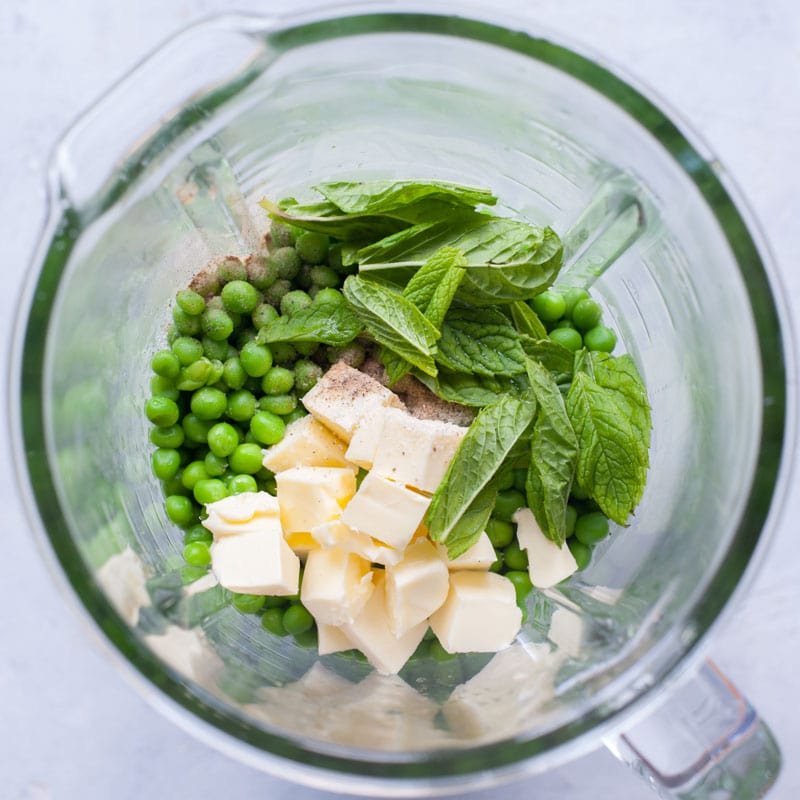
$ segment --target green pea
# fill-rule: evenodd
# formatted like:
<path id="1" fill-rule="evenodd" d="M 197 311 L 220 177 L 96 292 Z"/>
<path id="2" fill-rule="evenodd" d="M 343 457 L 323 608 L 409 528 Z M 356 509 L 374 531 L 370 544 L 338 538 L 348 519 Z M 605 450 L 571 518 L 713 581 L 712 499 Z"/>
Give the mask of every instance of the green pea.
<path id="1" fill-rule="evenodd" d="M 295 376 L 293 371 L 280 366 L 275 366 L 270 368 L 261 381 L 261 389 L 265 394 L 278 395 L 288 393 L 293 388 L 295 380 Z"/>
<path id="2" fill-rule="evenodd" d="M 318 633 L 315 625 L 307 630 L 300 633 L 296 633 L 293 637 L 295 642 L 300 646 L 308 649 L 315 648 L 318 643 Z"/>
<path id="3" fill-rule="evenodd" d="M 199 481 L 211 478 L 206 468 L 204 460 L 196 460 L 186 465 L 181 476 L 181 481 L 184 487 L 189 490 L 193 490 L 195 486 Z"/>
<path id="4" fill-rule="evenodd" d="M 602 325 L 596 325 L 588 330 L 584 335 L 584 342 L 586 347 L 591 351 L 605 352 L 609 353 L 613 351 L 616 345 L 617 339 L 616 335 L 612 329 Z"/>
<path id="5" fill-rule="evenodd" d="M 173 379 L 177 377 L 180 371 L 181 363 L 174 351 L 166 349 L 163 349 L 154 354 L 150 362 L 152 371 L 158 375 L 166 378 Z"/>
<path id="6" fill-rule="evenodd" d="M 518 605 L 523 606 L 528 595 L 533 590 L 533 586 L 528 572 L 521 570 L 511 570 L 505 573 L 505 577 L 513 583 L 515 590 Z"/>
<path id="7" fill-rule="evenodd" d="M 520 492 L 514 489 L 498 492 L 498 494 L 493 515 L 497 519 L 510 522 L 514 513 L 526 504 L 525 496 Z"/>
<path id="8" fill-rule="evenodd" d="M 520 548 L 518 541 L 515 539 L 503 550 L 503 560 L 506 567 L 510 570 L 525 570 L 528 566 L 528 556 L 526 551 Z"/>
<path id="9" fill-rule="evenodd" d="M 186 530 L 184 534 L 184 544 L 187 545 L 196 542 L 201 542 L 207 545 L 211 544 L 213 540 L 213 536 L 210 531 L 200 524 L 196 524 Z"/>
<path id="10" fill-rule="evenodd" d="M 228 490 L 230 495 L 234 495 L 238 494 L 258 491 L 258 486 L 254 477 L 249 474 L 234 474 L 231 478 L 228 484 Z"/>
<path id="11" fill-rule="evenodd" d="M 490 518 L 486 525 L 486 532 L 492 544 L 496 548 L 505 548 L 513 541 L 515 533 L 515 526 L 510 522 L 494 518 Z"/>
<path id="12" fill-rule="evenodd" d="M 567 545 L 576 562 L 579 572 L 587 568 L 591 560 L 592 548 L 587 545 L 573 537 L 567 540 Z"/>
<path id="13" fill-rule="evenodd" d="M 283 395 L 269 395 L 262 397 L 259 403 L 259 408 L 264 411 L 267 411 L 273 414 L 282 416 L 291 413 L 297 405 L 297 397 L 293 394 L 285 394 Z"/>
<path id="14" fill-rule="evenodd" d="M 513 488 L 524 494 L 526 491 L 527 474 L 528 472 L 527 468 L 519 468 L 513 470 Z"/>
<path id="15" fill-rule="evenodd" d="M 591 512 L 579 516 L 576 521 L 574 530 L 574 534 L 577 539 L 584 544 L 589 545 L 593 545 L 601 541 L 607 537 L 609 533 L 609 522 L 607 517 L 601 512 Z"/>
<path id="16" fill-rule="evenodd" d="M 323 289 L 328 288 L 338 288 L 341 284 L 341 276 L 334 270 L 327 266 L 321 265 L 311 267 L 310 276 L 312 283 L 312 287 L 318 287 Z"/>
<path id="17" fill-rule="evenodd" d="M 223 373 L 222 378 L 227 386 L 232 390 L 239 390 L 244 386 L 247 379 L 247 375 L 238 356 L 228 358 L 225 362 L 223 368 Z"/>
<path id="18" fill-rule="evenodd" d="M 291 226 L 287 225 L 276 220 L 272 220 L 270 228 L 270 236 L 273 244 L 279 248 L 289 246 L 293 244 L 296 238 L 297 230 Z"/>
<path id="19" fill-rule="evenodd" d="M 145 412 L 148 419 L 155 425 L 162 427 L 168 427 L 174 425 L 178 420 L 180 416 L 180 412 L 175 401 L 167 397 L 161 396 L 148 398 L 145 405 Z"/>
<path id="20" fill-rule="evenodd" d="M 205 300 L 200 294 L 190 289 L 186 289 L 177 292 L 176 299 L 178 305 L 187 315 L 198 316 L 205 310 Z"/>
<path id="21" fill-rule="evenodd" d="M 213 424 L 211 420 L 202 420 L 192 412 L 184 416 L 181 423 L 185 436 L 186 443 L 195 444 L 203 444 L 207 443 L 207 436 L 209 431 Z"/>
<path id="22" fill-rule="evenodd" d="M 203 336 L 202 341 L 204 356 L 210 360 L 224 362 L 228 357 L 228 352 L 229 346 L 227 340 L 222 340 L 218 341 L 212 339 L 207 336 Z"/>
<path id="23" fill-rule="evenodd" d="M 562 319 L 556 323 L 555 328 L 565 328 L 575 330 L 577 330 L 577 328 L 573 322 L 569 319 Z"/>
<path id="24" fill-rule="evenodd" d="M 157 447 L 176 449 L 183 445 L 185 437 L 183 429 L 178 423 L 173 425 L 162 427 L 156 427 L 151 429 L 149 435 L 150 442 Z"/>
<path id="25" fill-rule="evenodd" d="M 228 496 L 228 491 L 223 481 L 216 478 L 207 478 L 209 479 L 198 480 L 193 487 L 193 494 L 196 501 L 202 505 L 205 505 L 216 502 Z"/>
<path id="26" fill-rule="evenodd" d="M 587 500 L 589 496 L 588 492 L 579 485 L 577 483 L 573 483 L 570 493 L 571 497 L 577 500 Z"/>
<path id="27" fill-rule="evenodd" d="M 319 290 L 314 297 L 314 303 L 318 305 L 329 305 L 334 306 L 339 305 L 345 302 L 345 299 L 342 293 L 335 288 L 331 287 L 324 287 L 319 289 Z"/>
<path id="28" fill-rule="evenodd" d="M 218 264 L 217 273 L 219 280 L 223 283 L 239 280 L 246 280 L 246 267 L 239 257 L 235 256 L 227 256 Z"/>
<path id="29" fill-rule="evenodd" d="M 159 375 L 152 375 L 150 382 L 150 388 L 152 396 L 157 396 L 166 397 L 177 402 L 180 396 L 179 389 L 173 380 Z"/>
<path id="30" fill-rule="evenodd" d="M 233 472 L 254 475 L 262 468 L 262 449 L 258 444 L 252 443 L 244 443 L 239 445 L 229 457 L 229 467 Z"/>
<path id="31" fill-rule="evenodd" d="M 226 459 L 218 456 L 210 451 L 204 457 L 203 462 L 206 468 L 207 473 L 214 478 L 218 478 L 226 473 L 228 465 Z"/>
<path id="32" fill-rule="evenodd" d="M 180 334 L 184 336 L 195 336 L 201 332 L 201 323 L 199 318 L 186 313 L 179 305 L 172 308 L 172 316 L 175 327 Z"/>
<path id="33" fill-rule="evenodd" d="M 282 299 L 288 292 L 292 290 L 292 285 L 288 279 L 278 279 L 270 286 L 265 291 L 265 300 L 276 307 L 279 306 Z"/>
<path id="34" fill-rule="evenodd" d="M 564 315 L 566 307 L 566 303 L 565 299 L 561 293 L 553 289 L 549 289 L 535 296 L 530 303 L 532 308 L 543 322 L 555 322 Z"/>
<path id="35" fill-rule="evenodd" d="M 173 352 L 179 360 L 182 366 L 187 366 L 202 357 L 203 353 L 203 344 L 197 339 L 192 337 L 182 336 L 173 341 L 171 348 Z"/>
<path id="36" fill-rule="evenodd" d="M 584 299 L 588 299 L 589 295 L 588 291 L 582 288 L 570 288 L 564 293 L 565 305 L 565 314 L 570 317 L 577 303 Z"/>
<path id="37" fill-rule="evenodd" d="M 246 264 L 247 276 L 249 283 L 259 291 L 263 291 L 273 284 L 279 277 L 277 268 L 265 258 L 250 258 Z"/>
<path id="38" fill-rule="evenodd" d="M 211 561 L 211 555 L 208 543 L 196 541 L 185 545 L 183 553 L 185 562 L 193 566 L 207 566 Z"/>
<path id="39" fill-rule="evenodd" d="M 272 365 L 272 354 L 269 348 L 254 341 L 249 342 L 241 349 L 239 358 L 244 369 L 248 376 L 255 377 L 262 377 L 268 372 Z"/>
<path id="40" fill-rule="evenodd" d="M 244 389 L 240 389 L 229 394 L 227 400 L 226 415 L 237 422 L 248 422 L 256 411 L 257 405 L 255 397 L 252 392 Z"/>
<path id="41" fill-rule="evenodd" d="M 283 623 L 283 607 L 273 607 L 265 609 L 261 622 L 264 629 L 277 636 L 283 637 L 289 634 Z"/>
<path id="42" fill-rule="evenodd" d="M 168 518 L 175 524 L 182 527 L 187 526 L 196 520 L 196 514 L 195 507 L 190 498 L 182 495 L 168 495 L 165 501 L 165 508 Z"/>
<path id="43" fill-rule="evenodd" d="M 274 362 L 279 365 L 284 366 L 291 365 L 297 358 L 297 351 L 289 342 L 277 342 L 270 345 L 273 356 Z"/>
<path id="44" fill-rule="evenodd" d="M 198 418 L 202 420 L 213 420 L 217 419 L 223 415 L 227 407 L 227 398 L 224 392 L 214 388 L 207 387 L 196 390 L 192 395 L 190 403 L 191 412 Z"/>
<path id="45" fill-rule="evenodd" d="M 366 352 L 363 346 L 357 342 L 352 342 L 347 345 L 340 347 L 329 347 L 327 353 L 329 363 L 334 364 L 339 361 L 343 361 L 350 366 L 354 368 L 360 367 L 363 363 L 366 357 Z"/>
<path id="46" fill-rule="evenodd" d="M 581 330 L 586 331 L 597 325 L 602 317 L 602 310 L 598 303 L 588 297 L 577 302 L 572 311 L 571 317 L 577 328 Z"/>
<path id="47" fill-rule="evenodd" d="M 176 495 L 191 497 L 191 491 L 185 488 L 182 483 L 182 472 L 180 472 L 170 480 L 162 482 L 162 492 L 165 498 Z"/>
<path id="48" fill-rule="evenodd" d="M 573 535 L 578 514 L 577 509 L 571 505 L 567 505 L 565 519 L 565 525 L 566 537 L 569 537 Z"/>
<path id="49" fill-rule="evenodd" d="M 323 234 L 312 232 L 304 232 L 298 236 L 295 245 L 297 253 L 301 260 L 309 264 L 320 264 L 324 262 L 327 256 L 329 247 L 329 237 Z"/>
<path id="50" fill-rule="evenodd" d="M 181 460 L 179 452 L 175 449 L 159 448 L 152 453 L 151 458 L 151 466 L 154 476 L 160 480 L 169 480 L 177 475 L 180 466 Z"/>
<path id="51" fill-rule="evenodd" d="M 288 414 L 284 415 L 283 418 L 284 421 L 287 426 L 292 423 L 308 415 L 308 413 L 304 407 L 299 404 L 295 409 Z"/>
<path id="52" fill-rule="evenodd" d="M 170 325 L 167 330 L 166 338 L 167 344 L 171 347 L 175 341 L 180 335 L 174 325 Z"/>
<path id="53" fill-rule="evenodd" d="M 222 422 L 214 425 L 209 429 L 207 436 L 207 440 L 209 448 L 212 454 L 219 458 L 226 458 L 235 450 L 239 443 L 239 436 L 236 429 L 231 424 Z"/>
<path id="54" fill-rule="evenodd" d="M 490 571 L 496 573 L 501 573 L 503 569 L 504 565 L 502 557 L 495 560 L 490 566 Z"/>
<path id="55" fill-rule="evenodd" d="M 323 374 L 322 368 L 311 360 L 301 359 L 296 362 L 294 368 L 294 380 L 295 386 L 298 392 L 303 395 L 316 385 Z"/>
<path id="56" fill-rule="evenodd" d="M 269 257 L 268 262 L 276 269 L 278 278 L 282 280 L 292 281 L 296 277 L 301 267 L 301 260 L 296 250 L 290 246 L 277 248 Z"/>
<path id="57" fill-rule="evenodd" d="M 223 288 L 221 294 L 222 300 L 226 311 L 241 314 L 251 314 L 258 304 L 258 291 L 249 283 L 245 280 L 235 280 L 226 284 Z"/>
<path id="58" fill-rule="evenodd" d="M 287 632 L 293 635 L 298 635 L 310 629 L 314 624 L 314 620 L 312 616 L 305 607 L 298 603 L 293 603 L 284 611 L 282 621 Z"/>
<path id="59" fill-rule="evenodd" d="M 262 609 L 265 603 L 266 597 L 262 595 L 258 595 L 241 593 L 233 593 L 232 604 L 239 612 L 248 613 L 257 613 Z"/>
<path id="60" fill-rule="evenodd" d="M 299 355 L 304 357 L 308 357 L 316 353 L 320 346 L 320 343 L 316 342 L 295 342 L 293 346 Z"/>
<path id="61" fill-rule="evenodd" d="M 258 442 L 267 445 L 273 445 L 282 440 L 285 432 L 285 424 L 283 420 L 275 414 L 265 410 L 257 413 L 253 416 L 250 422 L 250 431 Z"/>
<path id="62" fill-rule="evenodd" d="M 290 315 L 310 305 L 312 301 L 309 295 L 305 292 L 301 290 L 292 290 L 285 294 L 280 301 L 280 311 L 282 315 Z"/>
<path id="63" fill-rule="evenodd" d="M 253 310 L 251 318 L 252 322 L 255 328 L 259 330 L 278 318 L 279 314 L 275 307 L 267 303 L 262 303 Z"/>
<path id="64" fill-rule="evenodd" d="M 230 314 L 224 310 L 209 307 L 201 316 L 201 325 L 203 333 L 209 338 L 216 341 L 226 340 L 232 334 L 234 327 L 234 321 Z"/>
<path id="65" fill-rule="evenodd" d="M 284 609 L 290 602 L 289 598 L 285 596 L 266 596 L 265 600 L 265 608 L 269 609 L 274 608 Z"/>
<path id="66" fill-rule="evenodd" d="M 575 352 L 581 348 L 583 344 L 581 335 L 578 331 L 570 328 L 555 328 L 549 334 L 549 338 L 553 341 L 561 345 L 570 351 Z"/>

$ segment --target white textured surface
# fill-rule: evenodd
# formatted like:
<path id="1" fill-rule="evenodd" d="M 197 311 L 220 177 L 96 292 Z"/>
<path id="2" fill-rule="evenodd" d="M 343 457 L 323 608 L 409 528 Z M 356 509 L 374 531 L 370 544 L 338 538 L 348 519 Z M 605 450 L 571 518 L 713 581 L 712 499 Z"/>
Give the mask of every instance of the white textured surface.
<path id="1" fill-rule="evenodd" d="M 175 798 L 259 797 L 322 800 L 330 794 L 299 789 L 234 762 L 188 737 L 144 703 L 94 644 L 54 587 L 27 530 L 7 457 L 2 459 L 0 495 L 3 511 L 3 602 L 0 612 L 0 781 L 0 796 L 13 800 Z M 800 309 L 800 191 L 800 4 L 795 0 L 670 0 L 656 4 L 629 0 L 581 1 L 539 0 L 534 5 L 518 0 L 507 5 L 625 65 L 693 123 L 743 189 L 762 224 L 780 266 L 790 303 Z M 0 5 L 0 154 L 0 225 L 6 243 L 1 267 L 6 283 L 0 301 L 4 342 L 9 340 L 17 294 L 44 215 L 44 166 L 55 139 L 72 118 L 149 50 L 186 23 L 230 6 L 225 0 L 138 0 L 134 3 L 4 0 Z M 784 771 L 770 798 L 800 797 L 800 554 L 793 525 L 800 511 L 798 492 L 793 490 L 774 542 L 752 591 L 711 644 L 711 655 L 746 692 L 776 733 L 784 751 Z M 602 750 L 555 772 L 475 797 L 579 799 L 653 797 L 647 788 Z M 264 12 L 308 5 L 302 0 L 238 0 L 237 9 Z"/>

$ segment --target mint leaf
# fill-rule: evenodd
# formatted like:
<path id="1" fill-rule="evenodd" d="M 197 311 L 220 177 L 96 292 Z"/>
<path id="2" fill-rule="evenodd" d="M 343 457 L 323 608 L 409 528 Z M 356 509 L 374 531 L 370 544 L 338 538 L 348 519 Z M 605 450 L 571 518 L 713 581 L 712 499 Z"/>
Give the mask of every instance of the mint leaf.
<path id="1" fill-rule="evenodd" d="M 569 379 L 573 375 L 574 353 L 556 342 L 547 338 L 539 340 L 534 340 L 522 335 L 520 339 L 523 350 L 530 358 L 540 363 L 557 376 L 565 376 Z"/>
<path id="2" fill-rule="evenodd" d="M 487 524 L 495 507 L 498 491 L 496 480 L 491 480 L 479 492 L 453 527 L 447 539 L 447 550 L 449 559 L 454 559 L 461 555 L 476 543 Z"/>
<path id="3" fill-rule="evenodd" d="M 418 373 L 414 375 L 435 394 L 446 401 L 479 408 L 495 402 L 499 395 L 508 394 L 519 397 L 528 387 L 527 378 L 523 375 L 518 375 L 508 378 L 504 378 L 455 373 L 440 368 L 437 377 L 433 377 Z"/>
<path id="4" fill-rule="evenodd" d="M 330 345 L 344 345 L 354 340 L 363 329 L 360 319 L 346 303 L 322 303 L 316 302 L 289 315 L 280 317 L 262 327 L 257 336 L 258 342 L 263 344 L 277 342 L 317 342 Z"/>
<path id="5" fill-rule="evenodd" d="M 538 403 L 538 407 L 531 434 L 530 460 L 526 480 L 526 490 L 527 502 L 545 536 L 560 546 L 566 541 L 566 514 L 568 500 L 576 468 L 578 453 L 578 442 L 565 408 L 563 397 L 553 377 L 546 367 L 532 360 L 527 361 L 527 372 L 532 391 Z"/>
<path id="6" fill-rule="evenodd" d="M 488 376 L 510 376 L 524 372 L 526 359 L 516 331 L 507 317 L 496 308 L 486 307 L 482 308 L 452 308 L 442 325 L 436 361 L 451 371 Z"/>
<path id="7" fill-rule="evenodd" d="M 448 544 L 449 553 L 449 539 L 458 523 L 500 467 L 509 452 L 528 427 L 536 411 L 536 403 L 532 396 L 518 397 L 503 396 L 481 410 L 469 428 L 432 499 L 426 517 L 430 539 Z M 470 526 L 470 537 L 462 536 L 457 540 L 456 552 L 463 552 L 477 540 L 481 531 L 474 532 L 474 526 Z"/>
<path id="8" fill-rule="evenodd" d="M 350 275 L 344 282 L 343 293 L 353 310 L 376 341 L 428 375 L 435 376 L 437 371 L 433 358 L 439 333 L 436 329 L 413 304 L 400 295 L 382 285 Z"/>
<path id="9" fill-rule="evenodd" d="M 460 284 L 465 274 L 464 265 L 466 263 L 462 252 L 452 247 L 443 247 L 435 252 L 410 279 L 403 291 L 403 295 L 420 309 L 436 328 L 440 328 Z"/>
<path id="10" fill-rule="evenodd" d="M 464 252 L 467 272 L 458 295 L 474 305 L 484 305 L 528 298 L 549 286 L 557 274 L 561 264 L 561 244 L 557 235 L 549 228 L 542 229 L 520 221 L 474 212 L 438 222 L 418 224 L 383 239 L 359 251 L 358 255 L 361 272 L 404 267 L 419 267 L 441 247 L 451 246 Z"/>
<path id="11" fill-rule="evenodd" d="M 535 312 L 523 301 L 515 301 L 509 306 L 514 324 L 519 333 L 530 337 L 536 340 L 547 339 L 547 332 L 545 327 Z"/>
<path id="12" fill-rule="evenodd" d="M 623 525 L 641 498 L 645 484 L 651 428 L 649 407 L 644 386 L 630 356 L 616 358 L 607 354 L 583 353 L 576 357 L 576 371 L 566 399 L 566 409 L 579 443 L 576 479 L 609 518 Z"/>
<path id="13" fill-rule="evenodd" d="M 313 187 L 337 208 L 348 214 L 386 214 L 406 209 L 422 200 L 434 200 L 457 206 L 464 206 L 472 208 L 479 204 L 494 205 L 498 200 L 489 190 L 482 188 L 470 187 L 444 181 L 387 180 L 383 181 L 351 182 L 327 182 Z"/>

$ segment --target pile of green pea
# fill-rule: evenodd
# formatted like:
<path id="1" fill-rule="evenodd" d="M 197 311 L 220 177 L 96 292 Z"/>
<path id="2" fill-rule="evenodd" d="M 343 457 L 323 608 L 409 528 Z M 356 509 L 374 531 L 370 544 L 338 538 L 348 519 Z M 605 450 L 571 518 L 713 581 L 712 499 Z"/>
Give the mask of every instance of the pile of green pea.
<path id="1" fill-rule="evenodd" d="M 548 330 L 549 338 L 566 348 L 574 352 L 584 347 L 589 351 L 612 352 L 617 344 L 616 334 L 612 329 L 602 324 L 602 307 L 591 298 L 587 290 L 580 288 L 570 288 L 562 292 L 556 289 L 549 289 L 536 296 L 530 301 L 530 305 Z"/>
<path id="2" fill-rule="evenodd" d="M 155 447 L 150 460 L 153 473 L 161 482 L 168 519 L 184 530 L 184 560 L 194 568 L 210 565 L 212 534 L 200 524 L 204 505 L 238 493 L 259 491 L 276 492 L 274 475 L 262 466 L 262 448 L 279 443 L 288 424 L 307 413 L 298 400 L 313 387 L 328 366 L 343 356 L 342 349 L 311 343 L 262 345 L 255 340 L 259 330 L 273 320 L 315 302 L 344 302 L 339 289 L 348 272 L 325 235 L 299 232 L 275 222 L 262 252 L 244 259 L 227 257 L 195 278 L 189 288 L 177 292 L 165 348 L 152 355 L 151 393 L 144 410 L 152 425 L 150 440 Z M 233 593 L 232 603 L 240 612 L 261 614 L 263 627 L 277 635 L 293 635 L 300 644 L 313 647 L 317 638 L 313 617 L 301 604 L 298 597 L 270 597 Z M 344 354 L 355 366 L 366 357 L 362 345 L 353 342 Z"/>

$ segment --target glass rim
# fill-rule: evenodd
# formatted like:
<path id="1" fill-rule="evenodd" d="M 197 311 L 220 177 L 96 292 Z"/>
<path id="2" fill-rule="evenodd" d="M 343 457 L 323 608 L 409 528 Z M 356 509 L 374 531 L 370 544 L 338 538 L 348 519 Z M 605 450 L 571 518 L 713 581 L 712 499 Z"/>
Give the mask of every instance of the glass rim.
<path id="1" fill-rule="evenodd" d="M 177 720 L 197 733 L 190 723 L 200 721 L 254 751 L 248 759 L 264 766 L 273 755 L 284 762 L 277 770 L 292 773 L 291 763 L 372 783 L 401 782 L 430 789 L 431 782 L 468 780 L 473 787 L 476 773 L 503 773 L 535 758 L 544 768 L 570 756 L 553 757 L 556 751 L 576 751 L 579 743 L 646 700 L 659 687 L 676 675 L 743 586 L 742 575 L 752 579 L 756 547 L 773 528 L 789 478 L 790 462 L 784 457 L 795 434 L 792 341 L 788 315 L 781 303 L 778 277 L 762 233 L 730 177 L 719 169 L 708 148 L 674 110 L 619 67 L 549 31 L 532 33 L 532 22 L 491 13 L 489 19 L 432 12 L 402 11 L 393 6 L 360 5 L 337 9 L 330 7 L 283 17 L 221 16 L 195 24 L 188 29 L 240 26 L 247 34 L 265 37 L 272 47 L 286 51 L 298 46 L 355 35 L 387 33 L 433 33 L 486 44 L 515 52 L 565 72 L 605 97 L 645 128 L 660 144 L 695 185 L 718 224 L 738 265 L 751 306 L 760 309 L 754 317 L 760 351 L 762 384 L 774 402 L 762 413 L 760 441 L 746 503 L 727 552 L 708 579 L 701 600 L 686 608 L 670 629 L 682 628 L 681 647 L 662 652 L 666 637 L 652 645 L 642 658 L 631 660 L 610 684 L 615 694 L 640 674 L 644 663 L 653 670 L 653 680 L 617 704 L 606 704 L 610 692 L 601 692 L 576 718 L 536 738 L 517 737 L 471 747 L 398 753 L 326 746 L 289 733 L 277 734 L 247 723 L 219 699 L 199 689 L 191 691 L 176 674 L 144 646 L 110 604 L 77 551 L 58 501 L 49 465 L 42 405 L 45 331 L 63 270 L 84 226 L 119 200 L 119 188 L 111 181 L 91 209 L 74 209 L 59 201 L 57 167 L 51 171 L 50 213 L 31 267 L 12 340 L 10 422 L 17 473 L 30 520 L 58 572 L 125 667 L 138 673 L 149 694 L 169 698 L 185 713 Z M 130 157 L 131 164 L 140 160 L 149 146 L 180 136 L 191 124 L 178 114 Z M 227 100 L 226 85 L 193 102 L 213 109 Z M 309 783 L 305 773 L 294 778 Z"/>

